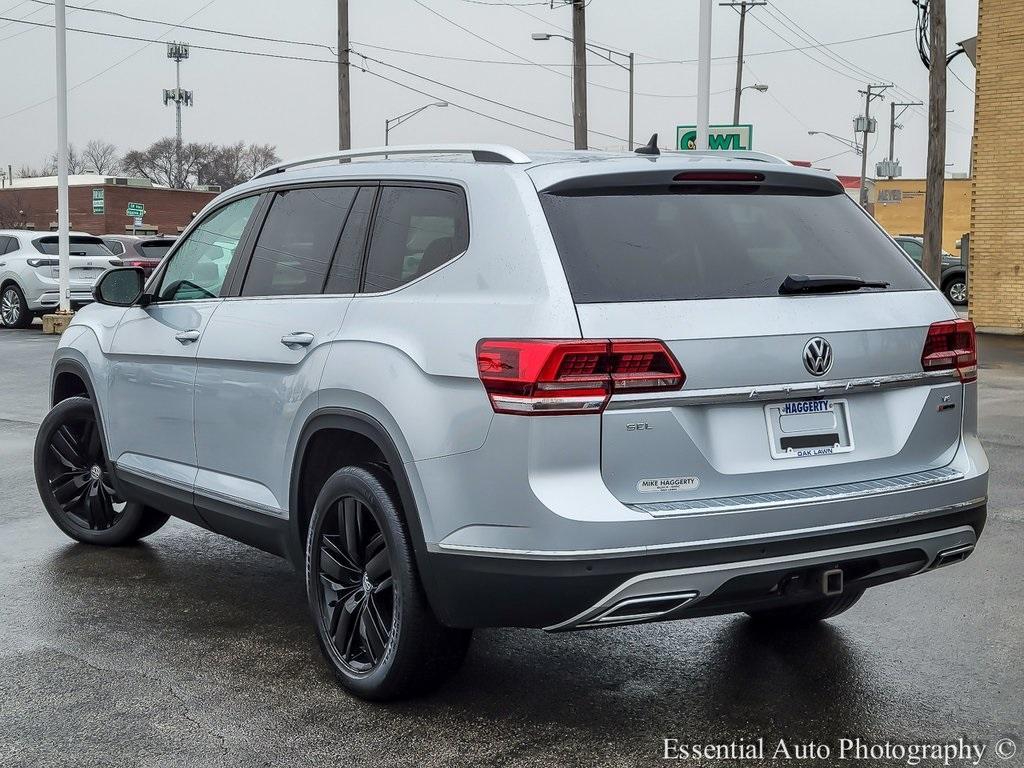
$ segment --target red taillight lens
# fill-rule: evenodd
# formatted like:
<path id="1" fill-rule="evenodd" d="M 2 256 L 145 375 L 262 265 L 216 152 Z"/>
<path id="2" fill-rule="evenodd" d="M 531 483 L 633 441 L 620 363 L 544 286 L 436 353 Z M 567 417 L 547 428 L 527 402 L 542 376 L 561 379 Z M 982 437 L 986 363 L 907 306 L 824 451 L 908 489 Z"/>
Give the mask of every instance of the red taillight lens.
<path id="1" fill-rule="evenodd" d="M 975 327 L 971 321 L 959 319 L 934 323 L 929 328 L 921 358 L 922 367 L 925 371 L 946 370 L 955 370 L 963 382 L 975 381 L 977 377 L 977 361 Z"/>
<path id="2" fill-rule="evenodd" d="M 664 343 L 660 341 L 507 339 L 484 339 L 477 344 L 478 370 L 495 412 L 528 415 L 600 412 L 615 391 L 639 392 L 680 389 L 685 379 L 684 373 Z"/>

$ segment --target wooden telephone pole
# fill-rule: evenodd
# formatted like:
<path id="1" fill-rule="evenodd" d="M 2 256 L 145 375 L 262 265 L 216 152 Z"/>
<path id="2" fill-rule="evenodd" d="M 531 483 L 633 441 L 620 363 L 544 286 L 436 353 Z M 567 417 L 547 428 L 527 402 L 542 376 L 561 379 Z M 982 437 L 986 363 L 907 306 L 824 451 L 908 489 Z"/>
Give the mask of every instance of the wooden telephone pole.
<path id="1" fill-rule="evenodd" d="M 585 12 L 586 0 L 572 0 L 573 12 L 572 18 L 573 40 L 573 108 L 574 142 L 575 150 L 588 149 L 587 102 L 587 78 Z"/>
<path id="2" fill-rule="evenodd" d="M 339 124 L 339 150 L 346 150 L 351 149 L 351 116 L 350 93 L 349 58 L 349 25 L 348 0 L 338 0 L 337 7 L 338 55 L 338 102 Z"/>
<path id="3" fill-rule="evenodd" d="M 941 259 L 943 222 L 946 128 L 946 12 L 945 0 L 928 0 L 929 30 L 929 96 L 927 170 L 922 268 L 938 286 L 941 279 Z"/>
<path id="4" fill-rule="evenodd" d="M 737 8 L 740 16 L 739 25 L 737 57 L 736 76 L 734 100 L 733 124 L 737 125 L 739 121 L 742 86 L 743 58 L 745 35 L 745 18 L 748 11 L 753 7 L 766 5 L 766 0 L 742 0 L 738 2 L 720 2 L 719 6 Z"/>

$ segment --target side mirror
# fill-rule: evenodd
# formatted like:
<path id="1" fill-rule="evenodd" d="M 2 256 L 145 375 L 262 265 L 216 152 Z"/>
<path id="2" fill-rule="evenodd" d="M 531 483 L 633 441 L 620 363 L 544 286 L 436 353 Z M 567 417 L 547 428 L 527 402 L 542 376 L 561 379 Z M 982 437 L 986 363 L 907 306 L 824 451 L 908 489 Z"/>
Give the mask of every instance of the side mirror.
<path id="1" fill-rule="evenodd" d="M 94 299 L 99 303 L 112 306 L 125 307 L 134 305 L 142 298 L 145 279 L 143 269 L 135 267 L 123 267 L 107 270 L 97 281 L 93 290 Z"/>

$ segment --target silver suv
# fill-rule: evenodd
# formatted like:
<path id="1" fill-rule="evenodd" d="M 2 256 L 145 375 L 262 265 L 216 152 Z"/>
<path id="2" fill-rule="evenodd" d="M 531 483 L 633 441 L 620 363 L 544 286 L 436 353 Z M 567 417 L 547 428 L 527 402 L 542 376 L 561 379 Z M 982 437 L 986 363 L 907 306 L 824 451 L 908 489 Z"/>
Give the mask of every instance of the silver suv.
<path id="1" fill-rule="evenodd" d="M 57 234 L 23 230 L 0 230 L 0 327 L 27 328 L 35 317 L 57 309 L 59 304 L 58 259 L 58 238 Z M 92 301 L 92 289 L 98 277 L 110 267 L 123 265 L 99 238 L 73 232 L 70 236 L 70 298 L 72 307 L 76 308 Z"/>
<path id="2" fill-rule="evenodd" d="M 430 688 L 459 666 L 475 626 L 518 626 L 560 631 L 736 612 L 767 622 L 812 623 L 850 608 L 867 588 L 961 561 L 971 553 L 985 522 L 988 464 L 977 436 L 975 333 L 896 244 L 824 172 L 733 156 L 521 152 L 501 145 L 360 150 L 282 164 L 217 197 L 191 225 L 145 285 L 137 268 L 111 269 L 60 341 L 52 371 L 52 409 L 39 431 L 34 464 L 41 498 L 57 526 L 78 541 L 114 546 L 153 533 L 172 515 L 287 558 L 304 572 L 309 605 L 324 654 L 344 686 L 363 698 L 387 699 Z"/>

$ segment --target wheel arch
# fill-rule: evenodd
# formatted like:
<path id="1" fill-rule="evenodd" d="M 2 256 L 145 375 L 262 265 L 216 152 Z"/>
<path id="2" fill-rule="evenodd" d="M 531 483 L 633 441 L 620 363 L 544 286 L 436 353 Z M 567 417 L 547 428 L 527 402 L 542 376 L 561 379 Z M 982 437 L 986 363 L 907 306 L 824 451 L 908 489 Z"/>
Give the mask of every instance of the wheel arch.
<path id="1" fill-rule="evenodd" d="M 67 358 L 55 361 L 51 375 L 50 396 L 50 408 L 69 397 L 85 397 L 91 401 L 99 428 L 100 436 L 104 453 L 111 463 L 115 459 L 110 455 L 102 410 L 89 374 L 84 365 L 76 360 Z"/>
<path id="2" fill-rule="evenodd" d="M 966 280 L 966 270 L 962 267 L 955 267 L 942 274 L 940 284 L 943 291 L 949 284 L 951 282 L 957 279 Z"/>
<path id="3" fill-rule="evenodd" d="M 407 470 L 396 442 L 384 425 L 368 414 L 345 408 L 332 407 L 315 411 L 304 424 L 297 442 L 291 468 L 289 495 L 289 558 L 297 569 L 303 568 L 305 557 L 305 541 L 311 509 L 304 509 L 303 478 L 316 437 L 327 431 L 338 431 L 356 435 L 373 447 L 387 464 L 401 501 L 403 514 L 412 542 L 422 582 L 432 605 L 435 591 L 431 574 L 422 566 L 428 561 L 424 534 L 416 500 Z M 366 459 L 371 461 L 376 457 L 371 453 Z"/>

